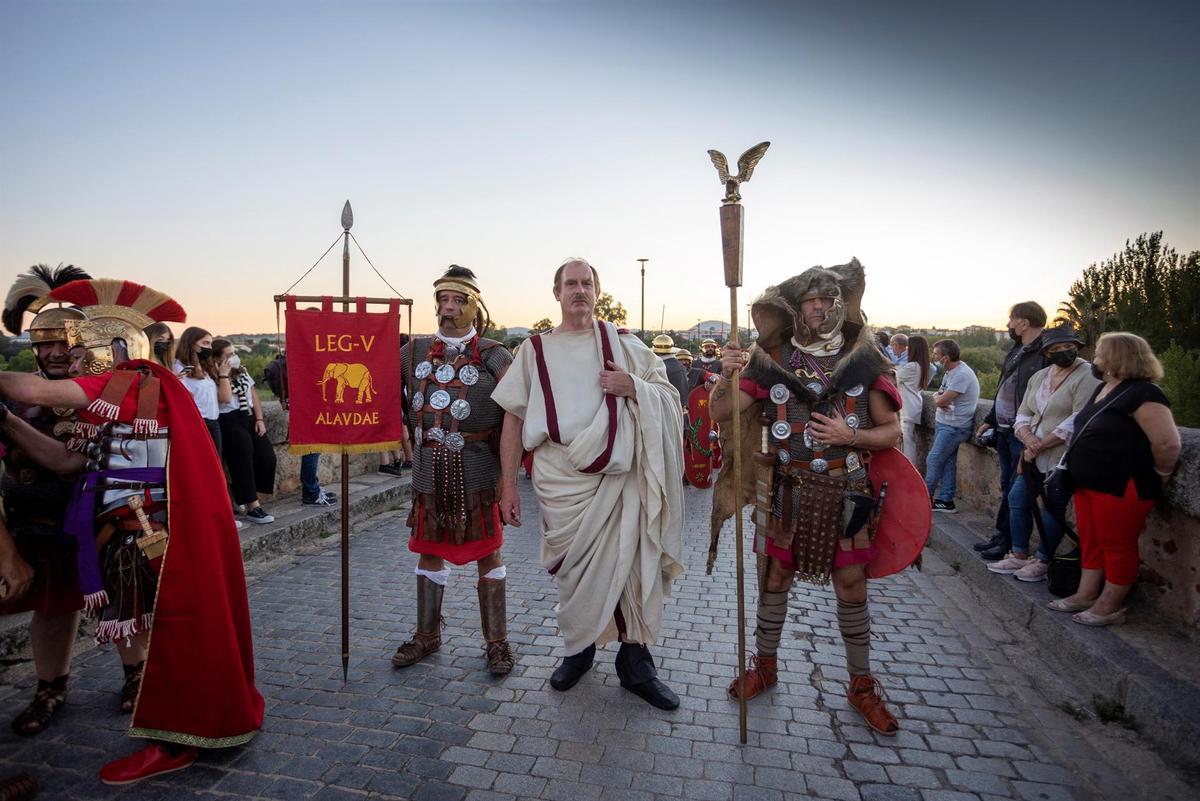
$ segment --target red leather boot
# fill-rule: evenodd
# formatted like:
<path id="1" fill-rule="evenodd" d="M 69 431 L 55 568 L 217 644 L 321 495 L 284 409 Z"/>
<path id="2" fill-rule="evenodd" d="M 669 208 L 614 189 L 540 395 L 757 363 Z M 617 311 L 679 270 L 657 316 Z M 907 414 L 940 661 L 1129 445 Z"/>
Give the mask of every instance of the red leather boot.
<path id="1" fill-rule="evenodd" d="M 109 763 L 101 768 L 100 778 L 103 783 L 110 785 L 122 785 L 134 783 L 143 779 L 185 769 L 194 763 L 198 756 L 198 750 L 193 747 L 185 747 L 175 753 L 170 752 L 160 744 L 152 742 L 139 751 Z"/>

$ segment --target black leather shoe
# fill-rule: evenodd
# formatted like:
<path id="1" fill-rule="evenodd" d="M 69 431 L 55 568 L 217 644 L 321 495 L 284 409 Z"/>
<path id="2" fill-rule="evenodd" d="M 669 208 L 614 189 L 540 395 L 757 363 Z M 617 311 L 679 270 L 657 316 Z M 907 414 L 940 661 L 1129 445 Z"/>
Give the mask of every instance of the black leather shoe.
<path id="1" fill-rule="evenodd" d="M 986 561 L 997 561 L 1004 558 L 1008 553 L 1010 549 L 1010 544 L 1002 541 L 997 545 L 980 552 L 980 557 Z"/>
<path id="2" fill-rule="evenodd" d="M 591 645 L 583 651 L 565 658 L 562 663 L 553 673 L 550 680 L 551 687 L 556 690 L 565 692 L 573 687 L 592 666 L 595 653 L 595 646 Z"/>
<path id="3" fill-rule="evenodd" d="M 996 547 L 1003 541 L 1003 535 L 996 533 L 990 540 L 981 542 L 974 543 L 972 547 L 973 547 L 975 551 L 980 552 Z"/>
<path id="4" fill-rule="evenodd" d="M 675 710 L 680 704 L 678 696 L 657 677 L 637 684 L 628 684 L 622 681 L 621 686 L 625 689 L 635 694 L 653 706 L 663 710 Z"/>

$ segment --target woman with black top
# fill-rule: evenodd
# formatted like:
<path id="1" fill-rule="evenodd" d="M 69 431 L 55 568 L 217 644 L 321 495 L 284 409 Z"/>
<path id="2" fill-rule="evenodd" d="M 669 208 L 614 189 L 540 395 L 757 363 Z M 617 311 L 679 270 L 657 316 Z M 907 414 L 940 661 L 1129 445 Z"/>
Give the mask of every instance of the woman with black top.
<path id="1" fill-rule="evenodd" d="M 262 408 L 253 379 L 241 363 L 230 340 L 216 337 L 212 342 L 213 351 L 220 363 L 228 365 L 230 373 L 231 398 L 218 404 L 223 456 L 229 470 L 233 500 L 237 506 L 245 506 L 245 516 L 258 525 L 274 522 L 274 517 L 261 506 L 258 494 L 274 494 L 276 459 L 272 445 L 268 437 Z"/>
<path id="2" fill-rule="evenodd" d="M 1101 335 L 1091 369 L 1103 382 L 1075 418 L 1074 433 L 1067 456 L 1067 471 L 1075 489 L 1074 500 L 1080 542 L 1082 577 L 1076 594 L 1050 603 L 1049 609 L 1076 613 L 1072 618 L 1078 623 L 1091 626 L 1117 625 L 1125 620 L 1124 601 L 1139 572 L 1138 539 L 1148 515 L 1175 468 L 1180 450 L 1180 437 L 1169 408 L 1169 400 L 1155 381 L 1162 378 L 1163 369 L 1145 339 L 1131 333 L 1119 332 Z"/>

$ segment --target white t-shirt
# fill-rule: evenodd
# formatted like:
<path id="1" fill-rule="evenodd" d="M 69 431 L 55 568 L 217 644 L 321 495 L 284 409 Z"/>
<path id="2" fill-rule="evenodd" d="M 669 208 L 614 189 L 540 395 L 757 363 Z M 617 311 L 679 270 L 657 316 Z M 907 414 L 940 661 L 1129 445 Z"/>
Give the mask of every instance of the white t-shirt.
<path id="1" fill-rule="evenodd" d="M 205 374 L 200 377 L 193 377 L 183 374 L 185 365 L 179 360 L 175 360 L 173 367 L 174 371 L 191 394 L 203 418 L 207 420 L 218 420 L 220 411 L 218 401 L 218 391 L 217 384 L 212 378 Z"/>
<path id="2" fill-rule="evenodd" d="M 956 367 L 946 373 L 943 377 L 940 391 L 954 391 L 959 393 L 947 408 L 938 408 L 935 417 L 937 423 L 957 428 L 969 428 L 973 423 L 980 392 L 979 380 L 973 370 L 964 362 L 960 361 Z"/>

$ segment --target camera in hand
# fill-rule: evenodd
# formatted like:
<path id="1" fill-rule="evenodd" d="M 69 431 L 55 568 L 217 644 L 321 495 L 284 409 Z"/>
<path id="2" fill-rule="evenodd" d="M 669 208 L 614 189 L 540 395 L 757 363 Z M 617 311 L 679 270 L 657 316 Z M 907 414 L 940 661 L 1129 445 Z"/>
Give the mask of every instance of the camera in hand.
<path id="1" fill-rule="evenodd" d="M 989 448 L 996 448 L 996 431 L 993 427 L 989 429 L 977 437 L 977 443 L 981 446 Z"/>

